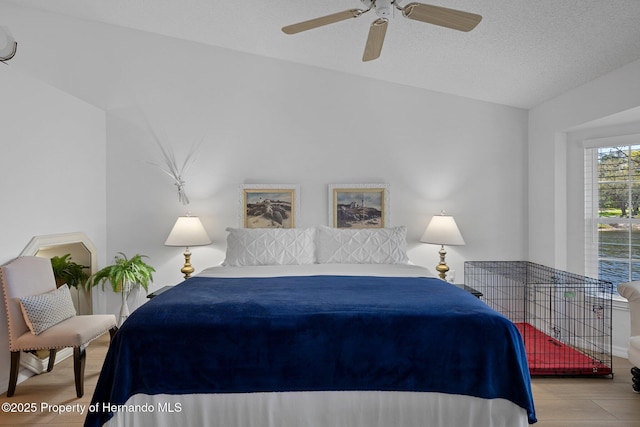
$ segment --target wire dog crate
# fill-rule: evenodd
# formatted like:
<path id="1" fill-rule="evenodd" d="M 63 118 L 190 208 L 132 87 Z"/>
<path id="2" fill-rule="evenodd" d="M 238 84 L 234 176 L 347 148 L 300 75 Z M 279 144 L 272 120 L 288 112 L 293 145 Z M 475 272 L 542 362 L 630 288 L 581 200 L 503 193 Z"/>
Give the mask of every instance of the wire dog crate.
<path id="1" fill-rule="evenodd" d="M 464 267 L 465 284 L 483 293 L 484 302 L 513 321 L 523 336 L 531 375 L 584 376 L 612 376 L 612 300 L 613 286 L 611 282 L 591 278 L 524 261 L 466 261 Z"/>

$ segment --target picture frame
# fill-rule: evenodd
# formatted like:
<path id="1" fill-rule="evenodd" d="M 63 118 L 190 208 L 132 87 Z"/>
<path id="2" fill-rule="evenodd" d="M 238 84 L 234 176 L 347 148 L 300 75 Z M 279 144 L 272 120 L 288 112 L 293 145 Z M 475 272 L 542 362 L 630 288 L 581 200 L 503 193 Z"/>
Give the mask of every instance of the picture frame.
<path id="1" fill-rule="evenodd" d="M 295 228 L 296 216 L 299 211 L 299 186 L 296 184 L 244 184 L 240 186 L 239 220 L 241 228 Z"/>
<path id="2" fill-rule="evenodd" d="M 336 228 L 384 228 L 389 226 L 389 184 L 329 184 L 329 225 Z"/>

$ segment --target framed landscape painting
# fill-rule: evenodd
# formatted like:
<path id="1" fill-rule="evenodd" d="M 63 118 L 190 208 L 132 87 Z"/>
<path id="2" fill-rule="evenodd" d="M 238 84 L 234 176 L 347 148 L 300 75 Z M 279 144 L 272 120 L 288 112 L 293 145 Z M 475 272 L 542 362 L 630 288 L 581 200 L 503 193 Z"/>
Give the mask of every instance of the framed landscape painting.
<path id="1" fill-rule="evenodd" d="M 295 228 L 295 218 L 299 205 L 299 186 L 290 184 L 246 184 L 241 186 L 240 191 L 240 214 L 241 226 L 245 228 Z"/>
<path id="2" fill-rule="evenodd" d="M 383 228 L 387 226 L 389 213 L 389 186 L 386 184 L 331 184 L 329 187 L 329 215 L 330 225 L 337 228 Z"/>

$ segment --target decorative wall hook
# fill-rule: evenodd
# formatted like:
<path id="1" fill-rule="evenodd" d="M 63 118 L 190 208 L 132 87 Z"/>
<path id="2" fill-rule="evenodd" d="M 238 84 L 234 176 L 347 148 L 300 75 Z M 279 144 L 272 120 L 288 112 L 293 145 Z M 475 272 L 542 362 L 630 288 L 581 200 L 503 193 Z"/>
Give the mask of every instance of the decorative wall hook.
<path id="1" fill-rule="evenodd" d="M 195 158 L 195 147 L 193 147 L 186 157 L 182 165 L 179 165 L 177 161 L 174 153 L 171 147 L 165 147 L 156 139 L 159 148 L 162 154 L 164 165 L 153 163 L 151 163 L 157 166 L 174 180 L 174 184 L 177 188 L 179 202 L 186 206 L 190 203 L 185 191 L 185 182 L 183 178 L 183 175 Z"/>
<path id="2" fill-rule="evenodd" d="M 0 26 L 0 62 L 4 63 L 14 57 L 17 51 L 17 43 L 11 34 L 6 26 Z M 6 44 L 2 44 L 3 38 L 6 42 Z"/>

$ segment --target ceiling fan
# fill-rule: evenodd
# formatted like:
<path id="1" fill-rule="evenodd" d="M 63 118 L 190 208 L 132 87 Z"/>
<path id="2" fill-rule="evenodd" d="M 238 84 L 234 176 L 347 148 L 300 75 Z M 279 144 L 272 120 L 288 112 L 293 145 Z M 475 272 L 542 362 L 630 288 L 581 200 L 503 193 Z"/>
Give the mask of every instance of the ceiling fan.
<path id="1" fill-rule="evenodd" d="M 400 0 L 361 0 L 367 9 L 351 9 L 320 17 L 283 27 L 282 31 L 287 34 L 294 34 L 315 28 L 335 23 L 351 18 L 357 18 L 373 9 L 379 17 L 371 24 L 362 60 L 367 61 L 376 59 L 380 56 L 386 32 L 389 19 L 392 15 L 394 8 L 401 11 L 404 17 L 427 23 L 461 31 L 467 32 L 475 28 L 482 19 L 481 15 L 443 7 L 413 2 L 402 7 L 398 4 Z"/>

